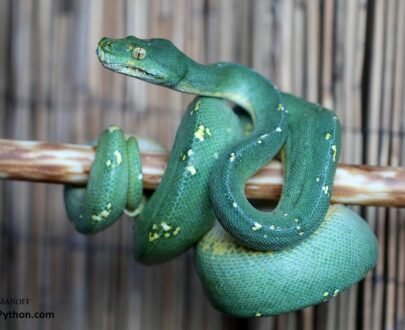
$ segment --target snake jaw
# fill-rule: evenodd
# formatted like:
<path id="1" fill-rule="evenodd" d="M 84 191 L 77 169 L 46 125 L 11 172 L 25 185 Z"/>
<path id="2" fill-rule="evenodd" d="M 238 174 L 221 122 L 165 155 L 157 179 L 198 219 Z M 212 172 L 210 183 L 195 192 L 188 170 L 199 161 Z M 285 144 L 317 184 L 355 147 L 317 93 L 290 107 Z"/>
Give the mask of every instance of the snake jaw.
<path id="1" fill-rule="evenodd" d="M 106 68 L 112 71 L 123 74 L 128 76 L 133 77 L 149 82 L 153 83 L 157 83 L 160 81 L 164 80 L 164 78 L 149 72 L 137 67 L 123 64 L 119 63 L 112 63 L 104 62 L 100 59 L 101 64 Z"/>

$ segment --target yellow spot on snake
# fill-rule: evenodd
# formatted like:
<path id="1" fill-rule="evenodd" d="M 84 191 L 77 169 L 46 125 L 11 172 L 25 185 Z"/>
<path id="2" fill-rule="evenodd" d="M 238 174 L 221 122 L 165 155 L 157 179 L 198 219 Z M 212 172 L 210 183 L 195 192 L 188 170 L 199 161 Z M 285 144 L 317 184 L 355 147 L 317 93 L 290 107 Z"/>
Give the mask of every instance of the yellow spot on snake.
<path id="1" fill-rule="evenodd" d="M 153 224 L 152 229 L 156 230 L 158 228 L 157 224 Z"/>
<path id="2" fill-rule="evenodd" d="M 279 103 L 281 104 L 278 104 L 277 109 L 279 111 L 284 111 L 285 110 L 285 106 L 284 108 L 283 104 Z"/>
<path id="3" fill-rule="evenodd" d="M 337 294 L 341 291 L 338 289 L 337 289 L 333 292 L 333 295 L 334 297 L 338 295 Z"/>
<path id="4" fill-rule="evenodd" d="M 150 231 L 149 236 L 149 241 L 152 242 L 160 238 L 160 235 L 159 234 L 155 232 L 156 233 L 151 233 Z"/>
<path id="5" fill-rule="evenodd" d="M 254 315 L 257 317 L 261 317 L 263 315 L 259 312 L 258 312 Z"/>
<path id="6" fill-rule="evenodd" d="M 196 102 L 195 107 L 193 109 L 190 114 L 193 115 L 193 113 L 198 112 L 200 108 L 201 101 L 197 101 L 199 102 Z"/>
<path id="7" fill-rule="evenodd" d="M 336 145 L 332 145 L 331 150 L 332 148 L 333 156 L 333 160 L 335 163 L 336 159 L 336 155 L 337 151 Z"/>
<path id="8" fill-rule="evenodd" d="M 191 175 L 195 175 L 196 173 L 196 168 L 192 165 L 190 165 L 186 167 L 186 169 L 189 173 L 190 172 Z"/>
<path id="9" fill-rule="evenodd" d="M 170 233 L 165 233 L 164 236 L 166 238 L 170 237 Z"/>
<path id="10" fill-rule="evenodd" d="M 100 216 L 104 218 L 106 218 L 110 215 L 111 211 L 106 210 L 102 210 L 104 211 L 100 212 Z"/>
<path id="11" fill-rule="evenodd" d="M 195 137 L 201 141 L 204 141 L 206 135 L 211 136 L 211 134 L 210 129 L 205 127 L 204 125 L 200 125 L 197 130 L 197 131 L 194 132 L 194 137 Z"/>
<path id="12" fill-rule="evenodd" d="M 326 140 L 330 140 L 330 139 L 332 136 L 329 132 L 325 134 L 325 138 Z"/>
<path id="13" fill-rule="evenodd" d="M 322 188 L 322 192 L 323 191 L 325 195 L 328 195 L 329 191 L 329 187 L 327 186 L 323 186 Z"/>
<path id="14" fill-rule="evenodd" d="M 176 228 L 173 233 L 173 236 L 179 235 L 178 234 L 180 231 L 180 227 L 176 227 Z"/>
<path id="15" fill-rule="evenodd" d="M 254 226 L 252 228 L 253 231 L 256 231 L 262 228 L 262 225 L 260 223 L 256 222 L 254 222 Z"/>
<path id="16" fill-rule="evenodd" d="M 323 291 L 323 297 L 328 297 L 329 296 L 329 292 L 325 291 L 324 293 Z"/>
<path id="17" fill-rule="evenodd" d="M 186 161 L 189 156 L 190 158 L 193 154 L 194 153 L 192 149 L 190 149 L 185 153 L 183 153 L 180 157 L 180 158 L 182 161 Z"/>

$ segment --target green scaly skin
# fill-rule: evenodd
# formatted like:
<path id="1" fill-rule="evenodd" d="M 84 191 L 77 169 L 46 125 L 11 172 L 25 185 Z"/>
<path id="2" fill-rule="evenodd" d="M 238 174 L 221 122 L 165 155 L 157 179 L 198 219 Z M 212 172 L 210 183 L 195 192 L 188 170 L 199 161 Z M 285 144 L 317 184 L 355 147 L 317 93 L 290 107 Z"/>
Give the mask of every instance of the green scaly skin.
<path id="1" fill-rule="evenodd" d="M 189 106 L 180 125 L 165 174 L 157 190 L 140 214 L 134 226 L 134 256 L 143 263 L 153 263 L 169 260 L 198 242 L 195 256 L 196 266 L 205 289 L 214 306 L 227 313 L 239 316 L 264 316 L 290 311 L 320 302 L 337 294 L 362 278 L 376 262 L 377 247 L 374 235 L 358 216 L 342 207 L 332 207 L 327 216 L 336 165 L 340 150 L 340 127 L 336 115 L 322 107 L 278 91 L 271 82 L 246 67 L 231 63 L 201 65 L 188 58 L 171 43 L 163 39 L 142 40 L 134 37 L 122 39 L 102 38 L 96 51 L 103 66 L 111 70 L 152 83 L 200 96 Z M 283 192 L 278 205 L 272 212 L 262 212 L 252 207 L 244 195 L 244 186 L 248 178 L 281 151 L 285 174 Z M 109 197 L 86 197 L 79 201 L 73 191 L 72 197 L 66 198 L 67 209 L 79 209 L 80 213 L 68 212 L 76 227 L 91 232 L 99 230 L 100 224 L 92 219 L 107 202 Z M 116 196 L 126 195 L 127 188 L 118 179 L 99 181 L 91 173 L 88 190 L 94 185 L 103 196 L 103 189 L 120 192 Z M 253 129 L 246 138 L 243 134 L 243 127 L 233 111 L 222 99 L 233 102 L 245 110 L 251 118 Z M 96 150 L 102 154 L 106 148 L 102 138 Z M 93 165 L 92 172 L 105 165 L 105 160 Z M 228 235 L 218 225 L 211 230 L 216 216 Z M 113 210 L 126 203 L 126 197 L 122 197 Z M 108 218 L 106 226 L 113 224 Z M 128 171 L 123 165 L 119 170 Z"/>

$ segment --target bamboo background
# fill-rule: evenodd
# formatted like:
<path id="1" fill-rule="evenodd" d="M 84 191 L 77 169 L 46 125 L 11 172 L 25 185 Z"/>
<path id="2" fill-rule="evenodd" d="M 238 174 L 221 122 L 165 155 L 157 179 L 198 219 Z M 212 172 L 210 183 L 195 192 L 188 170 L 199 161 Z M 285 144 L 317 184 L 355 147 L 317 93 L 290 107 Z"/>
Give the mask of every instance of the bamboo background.
<path id="1" fill-rule="evenodd" d="M 236 61 L 254 68 L 273 80 L 279 87 L 336 110 L 343 124 L 343 162 L 359 164 L 404 166 L 405 160 L 405 32 L 404 28 L 405 0 L 256 0 L 252 1 L 234 0 L 87 0 L 0 0 L 0 137 L 5 138 L 80 143 L 93 139 L 107 125 L 116 123 L 130 133 L 152 137 L 170 147 L 183 111 L 191 97 L 115 74 L 102 68 L 95 55 L 96 42 L 103 36 L 120 37 L 132 34 L 142 38 L 157 37 L 169 38 L 183 51 L 200 62 Z M 105 232 L 89 237 L 75 233 L 64 212 L 61 186 L 15 182 L 0 182 L 0 298 L 31 298 L 30 304 L 22 306 L 0 305 L 0 310 L 12 309 L 25 312 L 55 312 L 54 320 L 0 320 L 3 329 L 223 329 L 405 329 L 405 210 L 369 207 L 358 209 L 371 225 L 379 240 L 380 254 L 377 267 L 365 280 L 337 298 L 312 308 L 276 317 L 259 319 L 236 319 L 220 314 L 209 305 L 193 268 L 192 251 L 164 265 L 146 267 L 135 263 L 131 255 L 131 223 L 127 218 Z"/>

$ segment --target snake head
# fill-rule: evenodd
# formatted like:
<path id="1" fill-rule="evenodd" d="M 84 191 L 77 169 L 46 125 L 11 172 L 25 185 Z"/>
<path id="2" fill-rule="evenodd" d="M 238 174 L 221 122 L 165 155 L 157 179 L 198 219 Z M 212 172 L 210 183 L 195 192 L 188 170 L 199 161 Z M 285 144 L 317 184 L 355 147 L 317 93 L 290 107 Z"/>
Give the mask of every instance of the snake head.
<path id="1" fill-rule="evenodd" d="M 104 37 L 99 41 L 96 53 L 102 65 L 110 70 L 143 80 L 152 83 L 172 87 L 176 86 L 179 81 L 183 79 L 187 72 L 187 64 L 190 59 L 187 57 L 168 40 L 164 39 L 139 39 L 133 36 L 129 36 L 122 39 L 113 39 Z"/>

